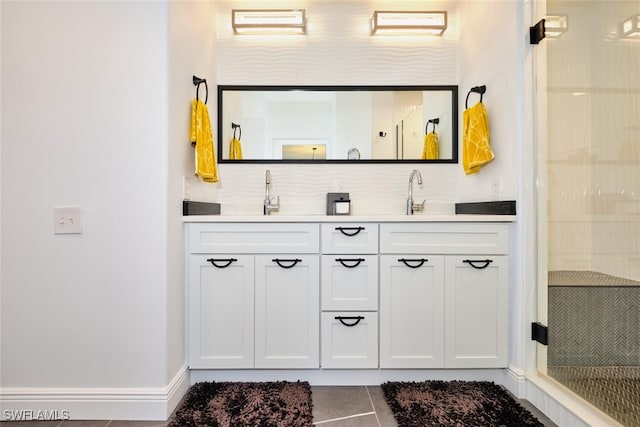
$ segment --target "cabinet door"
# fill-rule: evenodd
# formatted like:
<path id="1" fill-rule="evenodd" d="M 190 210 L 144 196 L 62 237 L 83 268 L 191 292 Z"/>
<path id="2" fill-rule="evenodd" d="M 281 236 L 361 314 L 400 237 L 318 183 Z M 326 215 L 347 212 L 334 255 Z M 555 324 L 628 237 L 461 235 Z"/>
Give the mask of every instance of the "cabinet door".
<path id="1" fill-rule="evenodd" d="M 343 310 L 378 311 L 378 255 L 322 255 L 322 310 Z"/>
<path id="2" fill-rule="evenodd" d="M 508 256 L 486 256 L 471 255 L 467 256 L 446 256 L 445 314 L 445 368 L 499 368 L 507 366 L 508 319 Z"/>
<path id="3" fill-rule="evenodd" d="M 250 255 L 217 255 L 190 255 L 189 278 L 189 323 L 188 327 L 189 353 L 189 367 L 194 368 L 254 368 L 254 257 Z"/>
<path id="4" fill-rule="evenodd" d="M 413 255 L 380 255 L 380 368 L 443 368 L 444 348 L 444 256 Z"/>
<path id="5" fill-rule="evenodd" d="M 348 312 L 323 312 L 321 317 L 322 321 L 322 329 L 321 333 L 322 339 L 322 367 L 328 369 L 339 369 L 343 368 L 360 369 L 374 369 L 378 367 L 378 312 Z"/>
<path id="6" fill-rule="evenodd" d="M 256 287 L 255 310 L 256 319 L 255 336 L 255 368 L 319 368 L 319 255 L 295 255 L 256 255 L 256 274 L 255 283 Z"/>

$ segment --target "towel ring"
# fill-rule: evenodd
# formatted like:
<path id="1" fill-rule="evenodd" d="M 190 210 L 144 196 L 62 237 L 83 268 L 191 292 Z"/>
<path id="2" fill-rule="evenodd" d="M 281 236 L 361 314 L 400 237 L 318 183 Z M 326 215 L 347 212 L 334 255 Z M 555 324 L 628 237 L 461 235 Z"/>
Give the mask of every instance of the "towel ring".
<path id="1" fill-rule="evenodd" d="M 483 86 L 476 86 L 471 88 L 467 94 L 465 102 L 465 109 L 469 108 L 468 107 L 468 103 L 469 95 L 472 93 L 476 93 L 480 94 L 480 102 L 482 102 L 484 92 L 485 94 L 486 92 L 486 85 L 481 85 Z"/>
<path id="2" fill-rule="evenodd" d="M 199 89 L 201 84 L 204 83 L 205 87 L 205 99 L 204 103 L 207 104 L 208 98 L 208 87 L 206 79 L 202 79 L 195 76 L 193 76 L 193 83 L 196 87 L 196 100 L 199 100 Z"/>
<path id="3" fill-rule="evenodd" d="M 433 119 L 429 119 L 426 124 L 425 131 L 425 135 L 429 134 L 428 133 L 428 127 L 430 123 L 433 123 L 433 131 L 435 134 L 435 130 L 436 124 L 439 124 L 439 118 L 435 118 Z"/>
<path id="4" fill-rule="evenodd" d="M 241 125 L 233 123 L 231 124 L 233 131 L 233 137 L 235 140 L 236 136 L 236 129 L 240 130 L 239 131 L 239 134 L 237 140 L 240 141 L 241 139 Z"/>

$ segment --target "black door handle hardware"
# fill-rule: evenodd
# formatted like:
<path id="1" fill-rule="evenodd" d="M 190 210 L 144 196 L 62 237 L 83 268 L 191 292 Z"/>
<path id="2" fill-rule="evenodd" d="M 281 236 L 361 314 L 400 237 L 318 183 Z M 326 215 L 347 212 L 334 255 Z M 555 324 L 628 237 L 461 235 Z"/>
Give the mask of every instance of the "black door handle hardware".
<path id="1" fill-rule="evenodd" d="M 335 227 L 335 231 L 336 230 L 340 231 L 343 235 L 348 236 L 354 236 L 358 234 L 361 231 L 365 230 L 365 227 L 357 226 L 359 227 Z"/>
<path id="2" fill-rule="evenodd" d="M 282 259 L 274 258 L 276 259 L 272 259 L 272 261 L 277 263 L 281 268 L 286 268 L 286 269 L 294 267 L 296 264 L 302 261 L 301 259 Z M 285 263 L 290 263 L 289 265 L 285 265 Z"/>
<path id="3" fill-rule="evenodd" d="M 360 323 L 361 320 L 364 320 L 364 316 L 336 316 L 335 319 L 339 321 L 343 325 L 348 327 L 352 327 L 355 326 Z M 347 321 L 353 321 L 349 323 Z"/>
<path id="4" fill-rule="evenodd" d="M 347 268 L 354 268 L 360 265 L 366 259 L 360 258 L 350 259 L 336 258 L 335 261 L 338 262 Z M 345 263 L 349 262 L 356 263 L 350 265 Z"/>
<path id="5" fill-rule="evenodd" d="M 469 264 L 472 267 L 476 269 L 483 269 L 489 266 L 489 265 L 494 261 L 490 259 L 482 260 L 474 260 L 466 259 L 461 262 Z"/>
<path id="6" fill-rule="evenodd" d="M 211 263 L 214 267 L 221 268 L 225 268 L 229 266 L 234 262 L 238 261 L 238 260 L 234 258 L 222 259 L 215 259 L 211 258 L 206 260 L 206 261 Z"/>
<path id="7" fill-rule="evenodd" d="M 419 259 L 409 259 L 401 258 L 397 261 L 401 262 L 408 267 L 413 268 L 418 268 L 422 266 L 425 262 L 428 262 L 428 259 L 421 258 Z M 411 263 L 419 263 L 417 264 L 409 264 Z"/>

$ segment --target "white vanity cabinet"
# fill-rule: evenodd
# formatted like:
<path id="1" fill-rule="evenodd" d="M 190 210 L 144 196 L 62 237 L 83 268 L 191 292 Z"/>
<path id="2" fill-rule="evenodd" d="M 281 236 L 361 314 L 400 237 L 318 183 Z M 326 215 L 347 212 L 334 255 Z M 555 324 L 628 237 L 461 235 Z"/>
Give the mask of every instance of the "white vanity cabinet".
<path id="1" fill-rule="evenodd" d="M 317 375 L 332 375 L 331 370 L 344 370 L 344 375 L 367 375 L 346 370 L 372 370 L 385 377 L 384 369 L 470 369 L 507 367 L 508 332 L 509 220 L 472 220 L 468 217 L 437 221 L 413 217 L 401 220 L 338 218 L 287 220 L 275 216 L 263 219 L 195 221 L 186 225 L 188 362 L 191 369 L 245 370 L 296 369 L 318 370 Z"/>
<path id="2" fill-rule="evenodd" d="M 189 367 L 194 368 L 222 368 L 237 369 L 254 367 L 254 256 L 233 254 L 191 254 L 188 260 L 188 299 L 189 303 L 188 320 L 188 347 Z"/>
<path id="3" fill-rule="evenodd" d="M 474 223 L 454 224 L 450 223 L 394 224 L 380 224 L 380 299 L 380 340 L 381 368 L 494 368 L 507 367 L 508 307 L 508 224 L 492 223 Z"/>
<path id="4" fill-rule="evenodd" d="M 508 307 L 508 257 L 504 255 L 492 255 L 483 255 L 445 256 L 445 366 L 449 368 L 507 367 Z"/>
<path id="5" fill-rule="evenodd" d="M 270 255 L 256 255 L 255 302 L 255 368 L 319 368 L 319 266 L 318 255 L 296 254 L 274 256 Z"/>
<path id="6" fill-rule="evenodd" d="M 378 367 L 378 223 L 323 223 L 321 227 L 322 257 L 321 280 L 321 367 L 328 369 L 369 369 Z"/>
<path id="7" fill-rule="evenodd" d="M 282 224 L 198 223 L 188 225 L 188 331 L 189 367 L 202 369 L 279 368 L 319 368 L 319 224 Z"/>
<path id="8" fill-rule="evenodd" d="M 444 364 L 444 287 L 444 256 L 405 254 L 407 255 L 380 255 L 380 368 L 442 368 Z"/>

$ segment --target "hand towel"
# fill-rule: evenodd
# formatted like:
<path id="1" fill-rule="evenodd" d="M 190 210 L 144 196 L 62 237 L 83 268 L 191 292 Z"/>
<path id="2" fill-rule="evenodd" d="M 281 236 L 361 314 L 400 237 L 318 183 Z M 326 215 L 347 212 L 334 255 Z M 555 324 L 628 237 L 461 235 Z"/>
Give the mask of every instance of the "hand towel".
<path id="1" fill-rule="evenodd" d="M 240 141 L 237 138 L 233 137 L 230 143 L 229 158 L 229 159 L 234 160 L 242 160 L 243 156 L 242 155 L 242 149 Z"/>
<path id="2" fill-rule="evenodd" d="M 470 108 L 466 109 L 463 113 L 463 140 L 462 144 L 463 156 L 463 166 L 464 170 L 467 175 L 477 173 L 480 168 L 494 159 L 494 155 L 490 146 L 490 139 L 488 118 L 486 109 L 483 103 L 480 101 Z"/>
<path id="3" fill-rule="evenodd" d="M 190 140 L 195 147 L 195 174 L 200 177 L 204 182 L 217 182 L 219 180 L 211 127 L 207 106 L 200 100 L 194 99 L 192 103 L 191 119 Z"/>
<path id="4" fill-rule="evenodd" d="M 424 145 L 422 155 L 422 160 L 428 160 L 439 159 L 439 138 L 438 134 L 433 131 L 425 136 L 424 141 Z"/>

